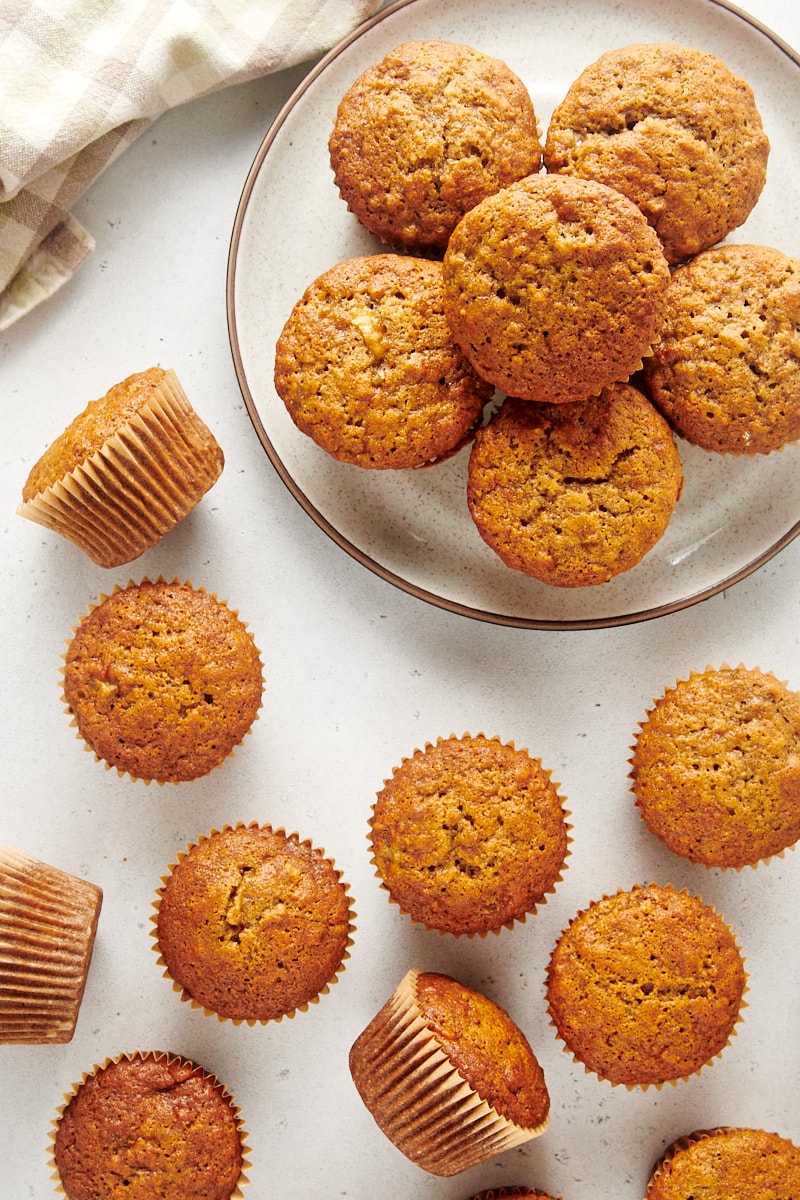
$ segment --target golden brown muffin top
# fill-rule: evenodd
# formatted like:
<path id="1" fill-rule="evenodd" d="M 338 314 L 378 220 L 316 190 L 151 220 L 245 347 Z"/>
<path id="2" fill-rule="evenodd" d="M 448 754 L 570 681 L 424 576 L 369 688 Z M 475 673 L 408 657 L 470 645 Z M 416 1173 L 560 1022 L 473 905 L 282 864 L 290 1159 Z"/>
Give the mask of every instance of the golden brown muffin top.
<path id="1" fill-rule="evenodd" d="M 658 698 L 639 730 L 633 751 L 631 775 L 636 802 L 648 827 L 676 853 L 707 866 L 740 868 L 779 853 L 800 839 L 800 696 L 769 673 L 741 666 L 696 672 Z"/>
<path id="2" fill-rule="evenodd" d="M 507 565 L 554 586 L 573 587 L 601 584 L 636 565 L 663 535 L 682 492 L 683 474 L 680 457 L 669 426 L 643 394 L 628 384 L 617 384 L 604 389 L 600 396 L 572 404 L 544 405 L 508 399 L 477 434 L 470 454 L 467 492 L 470 515 L 484 540 Z"/>
<path id="3" fill-rule="evenodd" d="M 667 294 L 664 321 L 652 355 L 644 360 L 644 375 L 653 400 L 681 436 L 709 451 L 750 455 L 768 453 L 800 439 L 800 261 L 772 248 L 753 244 L 732 244 L 711 248 L 675 269 Z"/>
<path id="4" fill-rule="evenodd" d="M 425 466 L 455 452 L 469 440 L 494 389 L 479 379 L 453 340 L 445 318 L 441 263 L 406 256 L 388 254 L 352 258 L 336 265 L 313 282 L 294 307 L 277 341 L 274 384 L 296 426 L 336 459 L 365 468 L 396 469 Z"/>
<path id="5" fill-rule="evenodd" d="M 154 367 L 144 371 L 133 374 L 115 385 L 103 396 L 90 402 L 49 447 L 31 470 L 23 490 L 23 502 L 29 501 L 92 456 L 123 424 L 153 398 L 166 373 L 162 368 Z"/>
<path id="6" fill-rule="evenodd" d="M 348 893 L 331 861 L 306 841 L 267 826 L 240 826 L 215 832 L 191 847 L 172 869 L 161 890 L 156 929 L 158 947 L 171 978 L 194 1000 L 222 1018 L 249 1021 L 272 1021 L 307 1005 L 331 984 L 347 954 L 352 924 Z"/>
<path id="7" fill-rule="evenodd" d="M 637 207 L 619 192 L 593 181 L 561 176 L 533 175 L 488 197 L 463 217 L 451 236 L 443 261 L 446 315 L 456 340 L 480 374 L 512 397 L 561 404 L 594 395 L 610 383 L 629 379 L 658 335 L 670 273 L 659 240 Z"/>
<path id="8" fill-rule="evenodd" d="M 453 228 L 464 212 L 502 186 L 540 170 L 541 152 L 536 115 L 526 87 L 506 63 L 463 44 L 432 40 L 403 42 L 354 81 L 340 101 L 329 143 L 331 166 L 341 195 L 360 222 L 384 242 L 413 249 L 444 249 Z"/>
<path id="9" fill-rule="evenodd" d="M 263 685 L 260 657 L 249 632 L 233 610 L 213 596 L 188 584 L 146 581 L 111 594 L 81 620 L 65 655 L 64 696 L 82 737 L 100 759 L 137 779 L 177 782 L 198 778 L 220 764 L 248 732 L 260 709 Z"/>
<path id="10" fill-rule="evenodd" d="M 127 1056 L 98 1069 L 84 1080 L 58 1120 L 54 1144 L 55 1163 L 68 1200 L 180 1200 L 229 1200 L 242 1174 L 243 1159 L 240 1127 L 233 1102 L 218 1082 L 193 1063 L 160 1054 Z"/>
<path id="11" fill-rule="evenodd" d="M 672 888 L 647 885 L 601 899 L 577 915 L 558 940 L 547 970 L 547 994 L 549 1014 L 568 1049 L 588 1068 L 613 1084 L 656 1085 L 690 1076 L 724 1049 L 736 1026 L 746 981 L 742 957 L 733 935 L 724 921 L 698 898 Z"/>
<path id="12" fill-rule="evenodd" d="M 417 1005 L 436 1041 L 452 1064 L 479 1096 L 506 1119 L 523 1128 L 538 1128 L 548 1117 L 550 1102 L 542 1070 L 525 1036 L 505 1010 L 487 997 L 450 977 L 435 972 L 422 972 L 417 976 L 414 986 Z"/>
<path id="13" fill-rule="evenodd" d="M 668 261 L 676 263 L 716 243 L 746 220 L 764 186 L 769 146 L 751 87 L 713 54 L 671 42 L 635 43 L 606 52 L 580 74 L 552 115 L 543 152 L 547 170 L 598 180 L 622 192 L 637 204 L 661 238 Z"/>
<path id="14" fill-rule="evenodd" d="M 800 1193 L 800 1148 L 790 1141 L 774 1133 L 751 1128 L 725 1128 L 693 1133 L 670 1147 L 664 1160 L 656 1166 L 644 1200 L 684 1200 L 691 1196 L 711 1200 L 794 1200 Z"/>
<path id="15" fill-rule="evenodd" d="M 396 769 L 378 796 L 370 822 L 373 862 L 391 897 L 410 915 L 427 926 L 458 935 L 494 931 L 532 911 L 558 881 L 567 855 L 568 837 L 564 810 L 555 785 L 539 760 L 495 738 L 468 735 L 446 738 L 415 752 Z"/>

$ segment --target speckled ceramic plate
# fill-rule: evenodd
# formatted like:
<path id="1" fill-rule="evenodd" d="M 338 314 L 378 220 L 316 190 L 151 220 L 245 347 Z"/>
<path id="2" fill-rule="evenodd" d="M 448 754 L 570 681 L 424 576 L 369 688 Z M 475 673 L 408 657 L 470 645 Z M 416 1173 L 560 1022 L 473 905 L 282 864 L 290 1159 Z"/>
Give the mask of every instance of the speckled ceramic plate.
<path id="1" fill-rule="evenodd" d="M 635 622 L 687 607 L 739 581 L 769 559 L 800 532 L 800 446 L 746 461 L 713 455 L 681 444 L 686 480 L 685 491 L 665 536 L 637 567 L 601 587 L 557 590 L 507 568 L 482 542 L 466 509 L 467 451 L 428 471 L 370 472 L 335 462 L 294 427 L 273 387 L 274 344 L 293 305 L 310 281 L 341 259 L 386 249 L 359 227 L 335 189 L 326 145 L 339 99 L 358 74 L 403 40 L 433 38 L 464 42 L 505 60 L 527 83 L 544 133 L 552 110 L 581 69 L 607 49 L 638 41 L 672 40 L 713 51 L 752 85 L 772 145 L 767 185 L 750 219 L 730 239 L 772 245 L 794 256 L 800 255 L 800 149 L 797 142 L 797 97 L 800 92 L 800 58 L 775 35 L 731 5 L 713 0 L 641 0 L 634 5 L 602 0 L 404 0 L 384 10 L 322 60 L 289 101 L 265 137 L 246 180 L 233 231 L 228 272 L 228 319 L 235 368 L 255 430 L 274 467 L 304 509 L 344 550 L 384 579 L 425 601 L 485 621 L 531 628 L 586 628 Z"/>

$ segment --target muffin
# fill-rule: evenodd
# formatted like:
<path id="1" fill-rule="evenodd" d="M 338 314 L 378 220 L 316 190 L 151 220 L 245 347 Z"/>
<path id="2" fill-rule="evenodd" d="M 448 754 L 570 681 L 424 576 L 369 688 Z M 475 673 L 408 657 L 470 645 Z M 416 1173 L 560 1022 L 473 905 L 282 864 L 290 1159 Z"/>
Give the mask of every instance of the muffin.
<path id="1" fill-rule="evenodd" d="M 548 1125 L 550 1103 L 543 1073 L 525 1036 L 504 1009 L 480 993 L 447 976 L 412 968 L 351 1048 L 349 1059 L 351 1075 L 362 1100 L 387 1138 L 416 1165 L 436 1176 L 452 1176 L 543 1133 Z"/>
<path id="2" fill-rule="evenodd" d="M 717 243 L 746 220 L 761 194 L 765 182 L 769 145 L 751 87 L 711 53 L 669 42 L 655 42 L 610 49 L 581 73 L 553 112 L 547 132 L 543 159 L 548 172 L 596 180 L 623 193 L 639 207 L 657 233 L 669 263 L 678 263 Z"/>
<path id="3" fill-rule="evenodd" d="M 54 1164 L 63 1194 L 70 1200 L 102 1200 L 124 1196 L 130 1200 L 226 1200 L 241 1196 L 247 1167 L 244 1131 L 238 1108 L 223 1085 L 193 1061 L 162 1052 L 125 1054 L 94 1069 L 69 1094 L 54 1126 L 52 1142 Z"/>
<path id="4" fill-rule="evenodd" d="M 794 1200 L 800 1193 L 800 1148 L 784 1137 L 758 1129 L 722 1127 L 717 1129 L 697 1131 L 674 1142 L 655 1166 L 647 1190 L 645 1200 L 685 1200 L 692 1196 L 710 1200 Z"/>
<path id="5" fill-rule="evenodd" d="M 104 396 L 89 403 L 34 465 L 25 484 L 18 513 L 65 536 L 99 565 L 108 569 L 131 561 L 153 546 L 195 507 L 221 474 L 225 456 L 210 431 L 194 411 L 174 371 L 155 367 L 132 375 L 112 387 Z"/>
<path id="6" fill-rule="evenodd" d="M 568 852 L 569 835 L 565 811 L 549 772 L 526 751 L 481 735 L 441 738 L 404 760 L 378 794 L 369 823 L 373 865 L 390 897 L 415 921 L 444 933 L 470 936 L 496 932 L 535 911 L 560 880 Z"/>
<path id="7" fill-rule="evenodd" d="M 637 732 L 631 760 L 631 780 L 635 801 L 649 829 L 673 852 L 708 867 L 733 868 L 751 867 L 795 844 L 800 836 L 800 694 L 791 690 L 771 673 L 739 666 L 693 672 L 657 699 Z"/>
<path id="8" fill-rule="evenodd" d="M 346 885 L 325 852 L 291 834 L 254 824 L 225 826 L 194 844 L 171 866 L 159 890 L 154 921 L 155 943 L 165 975 L 184 999 L 221 1019 L 254 1024 L 290 1017 L 327 993 L 348 957 L 354 918 Z"/>
<path id="9" fill-rule="evenodd" d="M 746 985 L 744 963 L 733 933 L 714 910 L 689 893 L 651 884 L 605 897 L 578 913 L 557 941 L 547 969 L 547 1008 L 558 1034 L 577 1063 L 611 1083 L 647 1087 L 688 1078 L 721 1053 L 736 1029 Z"/>
<path id="10" fill-rule="evenodd" d="M 102 902 L 102 890 L 95 885 L 41 861 L 9 845 L 0 846 L 0 1043 L 67 1043 L 73 1038 L 89 969 Z"/>
<path id="11" fill-rule="evenodd" d="M 353 258 L 337 264 L 312 283 L 295 306 L 277 339 L 274 385 L 296 427 L 335 459 L 364 468 L 397 469 L 427 466 L 451 455 L 469 441 L 494 388 L 479 379 L 452 338 L 445 318 L 441 263 L 406 256 L 388 254 Z"/>
<path id="12" fill-rule="evenodd" d="M 461 44 L 434 40 L 403 42 L 355 80 L 340 101 L 329 141 L 330 163 L 340 195 L 363 226 L 386 243 L 419 251 L 442 251 L 462 214 L 496 190 L 541 169 L 541 149 L 536 115 L 527 88 L 505 62 Z"/>
<path id="13" fill-rule="evenodd" d="M 539 405 L 508 398 L 477 434 L 469 457 L 467 498 L 470 515 L 483 540 L 510 567 L 553 586 L 569 588 L 602 584 L 637 565 L 664 534 L 683 489 L 683 469 L 670 427 L 642 393 L 627 383 L 606 387 L 599 396 L 571 404 Z"/>
<path id="14" fill-rule="evenodd" d="M 492 195 L 469 211 L 454 230 L 443 259 L 445 312 L 456 341 L 480 375 L 512 397 L 550 403 L 574 402 L 599 393 L 607 385 L 630 378 L 658 337 L 669 279 L 669 268 L 657 237 L 634 203 L 602 183 L 563 176 L 533 175 Z"/>
<path id="15" fill-rule="evenodd" d="M 747 455 L 768 454 L 800 439 L 800 261 L 772 248 L 750 244 L 715 246 L 675 269 L 668 289 L 665 316 L 658 341 L 644 363 L 644 378 L 651 398 L 681 436 L 707 451 Z"/>
<path id="16" fill-rule="evenodd" d="M 519 1200 L 556 1200 L 550 1195 L 537 1190 L 529 1188 L 512 1186 L 508 1187 L 493 1188 L 473 1195 L 472 1200 L 512 1200 L 512 1198 L 519 1198 Z"/>
<path id="17" fill-rule="evenodd" d="M 219 766 L 248 733 L 262 703 L 262 664 L 250 632 L 232 609 L 212 595 L 187 583 L 159 581 L 129 585 L 104 598 L 79 622 L 65 655 L 63 695 L 79 735 L 98 761 L 145 782 L 175 783 L 197 779 Z"/>

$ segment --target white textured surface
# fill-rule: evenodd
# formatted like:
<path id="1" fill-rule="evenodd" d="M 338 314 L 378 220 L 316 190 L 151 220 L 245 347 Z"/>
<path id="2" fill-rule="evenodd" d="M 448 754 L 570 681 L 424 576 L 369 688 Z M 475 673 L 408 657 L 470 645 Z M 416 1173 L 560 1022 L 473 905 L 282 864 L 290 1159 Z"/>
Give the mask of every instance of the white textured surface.
<path id="1" fill-rule="evenodd" d="M 2 734 L 4 774 L 0 839 L 103 886 L 105 894 L 93 963 L 74 1040 L 64 1047 L 0 1047 L 0 1194 L 4 1200 L 45 1200 L 55 1194 L 46 1156 L 51 1119 L 63 1092 L 93 1064 L 124 1050 L 165 1048 L 197 1059 L 235 1092 L 250 1134 L 252 1197 L 465 1200 L 480 1188 L 522 1182 L 570 1200 L 641 1200 L 651 1162 L 670 1139 L 695 1127 L 723 1123 L 760 1125 L 800 1141 L 800 930 L 800 858 L 796 851 L 755 870 L 724 874 L 693 867 L 667 854 L 638 821 L 626 783 L 633 734 L 652 696 L 696 666 L 739 661 L 769 669 L 800 689 L 800 543 L 795 542 L 746 581 L 682 613 L 618 629 L 566 632 L 506 628 L 447 613 L 393 588 L 341 551 L 302 511 L 271 467 L 252 429 L 236 382 L 226 330 L 225 281 L 228 244 L 242 185 L 270 120 L 303 76 L 297 70 L 172 111 L 104 175 L 81 204 L 80 217 L 97 236 L 99 249 L 74 282 L 0 341 L 0 393 L 2 397 L 2 603 L 5 614 Z M 114 583 L 161 573 L 204 585 L 237 606 L 264 652 L 267 686 L 262 717 L 234 757 L 205 780 L 172 788 L 144 787 L 107 772 L 78 744 L 60 701 L 59 659 L 75 618 Z M 379 889 L 367 857 L 366 824 L 374 794 L 398 759 L 437 735 L 465 731 L 496 733 L 542 756 L 567 797 L 575 831 L 571 864 L 554 898 L 528 923 L 484 940 L 456 941 L 413 929 Z M 734 928 L 746 954 L 751 986 L 739 1035 L 719 1060 L 685 1084 L 646 1092 L 610 1088 L 574 1065 L 556 1040 L 543 1007 L 543 974 L 556 935 L 579 907 L 603 892 L 650 879 L 687 887 L 718 907 Z M 150 941 L 151 905 L 160 876 L 179 849 L 217 824 L 242 819 L 285 825 L 329 850 L 350 884 L 358 914 L 355 945 L 339 984 L 307 1013 L 265 1028 L 221 1024 L 180 1003 L 160 973 Z M 387 1143 L 360 1102 L 346 1070 L 349 1046 L 411 964 L 448 971 L 500 1000 L 526 1031 L 544 1067 L 553 1100 L 552 1126 L 542 1138 L 453 1180 L 426 1177 Z M 85 403 L 127 374 L 156 362 L 173 368 L 227 453 L 223 477 L 191 517 L 141 560 L 120 572 L 103 572 L 67 543 L 14 515 L 24 478 L 43 448 Z M 791 0 L 751 0 L 749 12 L 800 47 L 800 12 Z M 283 239 L 304 238 L 303 179 Z M 567 2 L 561 6 L 569 42 L 581 40 Z M 531 38 L 535 40 L 537 4 L 531 4 Z"/>

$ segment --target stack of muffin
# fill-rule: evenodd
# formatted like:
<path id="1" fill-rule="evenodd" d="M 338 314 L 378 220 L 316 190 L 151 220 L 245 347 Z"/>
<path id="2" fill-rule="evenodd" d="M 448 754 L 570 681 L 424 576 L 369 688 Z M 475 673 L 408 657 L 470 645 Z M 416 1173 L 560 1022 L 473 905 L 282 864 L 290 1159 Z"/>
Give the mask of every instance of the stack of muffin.
<path id="1" fill-rule="evenodd" d="M 312 282 L 288 315 L 276 347 L 275 387 L 297 427 L 339 461 L 373 469 L 432 466 L 469 444 L 466 502 L 479 535 L 507 566 L 554 586 L 598 585 L 636 566 L 662 536 L 681 496 L 684 474 L 676 436 L 715 453 L 766 454 L 800 438 L 800 373 L 788 350 L 798 342 L 800 263 L 772 247 L 721 244 L 748 218 L 764 187 L 769 146 L 751 87 L 711 53 L 672 43 L 634 44 L 610 51 L 581 73 L 553 113 L 543 145 L 531 94 L 507 64 L 465 45 L 423 40 L 401 44 L 356 79 L 341 99 L 328 145 L 335 182 L 351 213 L 389 250 L 338 263 Z"/>

